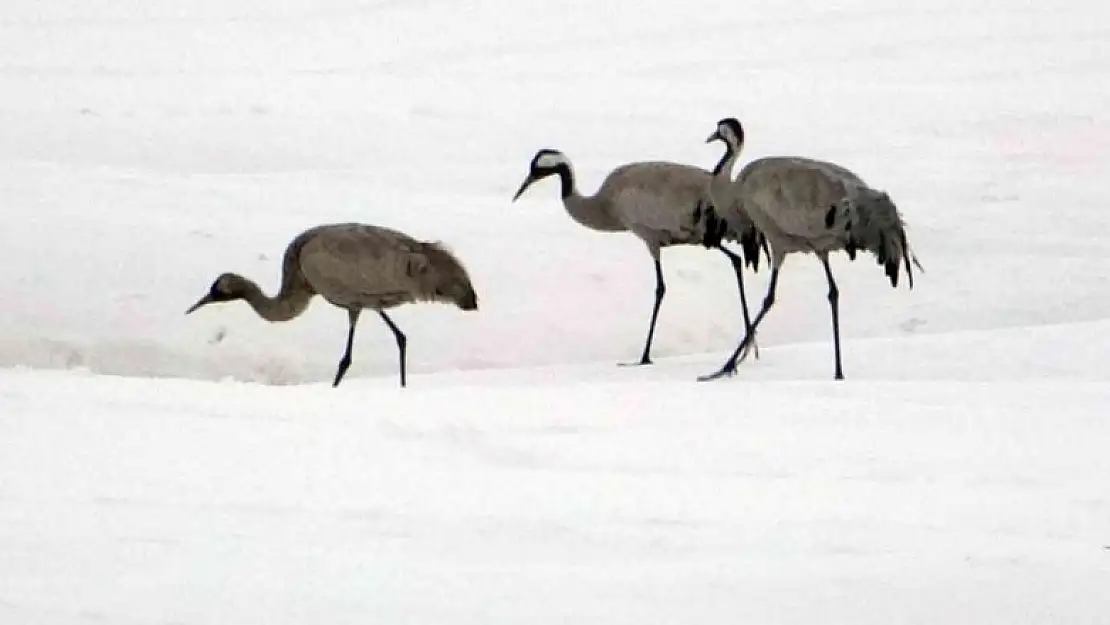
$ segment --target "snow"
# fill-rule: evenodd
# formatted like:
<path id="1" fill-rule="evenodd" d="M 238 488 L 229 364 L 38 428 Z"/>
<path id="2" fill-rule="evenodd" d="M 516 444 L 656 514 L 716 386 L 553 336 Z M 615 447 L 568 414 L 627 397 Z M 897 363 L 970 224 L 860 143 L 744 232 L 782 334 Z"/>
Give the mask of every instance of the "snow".
<path id="1" fill-rule="evenodd" d="M 0 17 L 0 246 L 7 260 L 0 287 L 0 623 L 713 623 L 1103 623 L 1110 608 L 1110 420 L 1110 256 L 1102 184 L 1110 175 L 1110 7 L 1094 2 L 791 3 L 526 1 L 170 0 L 12 1 Z M 711 166 L 719 153 L 703 139 L 727 115 L 746 124 L 745 161 L 777 153 L 834 159 L 890 193 L 908 219 L 910 240 L 925 267 L 912 290 L 893 290 L 873 262 L 838 259 L 846 382 L 834 383 L 825 278 L 813 258 L 790 258 L 760 338 L 761 355 L 729 380 L 697 384 L 695 376 L 715 370 L 739 340 L 740 316 L 730 268 L 722 255 L 687 247 L 664 252 L 667 285 L 652 368 L 615 367 L 640 354 L 654 279 L 647 253 L 631 235 L 590 233 L 564 215 L 552 181 L 509 203 L 539 147 L 565 151 L 587 192 L 619 163 L 656 158 Z M 236 303 L 183 314 L 221 271 L 238 271 L 276 291 L 283 248 L 304 227 L 347 219 L 377 223 L 448 243 L 469 267 L 481 302 L 476 314 L 441 306 L 406 307 L 392 316 L 409 336 L 410 388 L 397 389 L 394 339 L 376 318 L 362 320 L 351 370 L 339 389 L 328 388 L 345 339 L 346 315 L 320 301 L 290 324 L 267 324 Z M 767 273 L 746 276 L 751 302 L 761 301 Z"/>

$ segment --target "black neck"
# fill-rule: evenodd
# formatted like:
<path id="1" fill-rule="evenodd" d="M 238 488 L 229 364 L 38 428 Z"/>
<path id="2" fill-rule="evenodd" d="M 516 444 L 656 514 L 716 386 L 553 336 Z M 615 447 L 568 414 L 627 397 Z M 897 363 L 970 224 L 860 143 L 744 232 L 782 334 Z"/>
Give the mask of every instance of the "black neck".
<path id="1" fill-rule="evenodd" d="M 725 152 L 713 170 L 713 175 L 719 175 L 723 170 L 727 163 L 732 157 L 734 153 L 732 146 L 726 143 L 726 148 Z"/>
<path id="2" fill-rule="evenodd" d="M 573 194 L 574 186 L 573 174 L 568 164 L 562 163 L 555 168 L 560 178 L 561 184 L 561 197 L 565 199 Z"/>

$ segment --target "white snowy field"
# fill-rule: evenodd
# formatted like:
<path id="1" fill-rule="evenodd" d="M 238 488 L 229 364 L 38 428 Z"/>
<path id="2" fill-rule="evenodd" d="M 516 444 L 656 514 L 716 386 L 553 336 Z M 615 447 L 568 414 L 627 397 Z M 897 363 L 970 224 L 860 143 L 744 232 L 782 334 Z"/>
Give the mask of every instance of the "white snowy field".
<path id="1" fill-rule="evenodd" d="M 0 336 L 0 623 L 772 623 L 1105 623 L 1110 616 L 1110 215 L 1104 197 L 1110 162 L 1110 5 L 1095 1 L 886 3 L 875 0 L 746 4 L 727 2 L 227 0 L 10 0 L 0 22 Z M 834 159 L 890 193 L 908 220 L 910 240 L 926 268 L 912 290 L 893 290 L 873 261 L 838 258 L 846 382 L 834 383 L 825 278 L 813 258 L 787 261 L 775 309 L 760 330 L 761 355 L 728 381 L 694 382 L 721 363 L 740 335 L 732 270 L 721 256 L 692 246 L 663 252 L 667 285 L 652 368 L 614 367 L 639 355 L 653 298 L 651 261 L 632 235 L 589 233 L 564 214 L 552 181 L 509 203 L 538 147 L 562 148 L 575 164 L 583 192 L 592 192 L 610 169 L 629 160 L 662 159 L 712 166 L 720 151 L 703 139 L 725 115 L 742 120 L 749 138 L 741 162 L 776 153 Z M 409 336 L 411 385 L 397 389 L 394 340 L 373 315 L 362 320 L 351 370 L 340 389 L 328 388 L 345 336 L 346 315 L 320 301 L 290 324 L 265 324 L 239 302 L 183 314 L 222 270 L 243 273 L 276 292 L 283 246 L 310 225 L 351 220 L 382 224 L 449 244 L 468 265 L 480 298 L 476 314 L 436 305 L 398 309 L 393 317 Z M 750 301 L 759 305 L 767 272 L 747 278 Z"/>
<path id="2" fill-rule="evenodd" d="M 858 378 L 842 383 L 823 380 L 823 345 L 767 349 L 767 361 L 736 383 L 694 384 L 702 359 L 679 359 L 653 370 L 618 369 L 608 364 L 413 376 L 412 387 L 401 391 L 391 379 L 351 384 L 284 387 L 177 380 L 162 381 L 18 370 L 0 375 L 0 553 L 0 621 L 7 623 L 673 623 L 1104 623 L 1110 603 L 1110 497 L 1107 493 L 1110 381 L 1091 342 L 1110 342 L 1110 323 L 852 343 Z"/>

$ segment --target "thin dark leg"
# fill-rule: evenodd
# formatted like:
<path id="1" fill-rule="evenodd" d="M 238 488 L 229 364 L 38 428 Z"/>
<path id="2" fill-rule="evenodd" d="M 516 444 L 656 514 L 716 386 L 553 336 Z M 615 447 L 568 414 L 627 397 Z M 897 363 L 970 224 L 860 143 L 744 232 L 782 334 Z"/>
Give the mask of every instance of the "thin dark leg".
<path id="1" fill-rule="evenodd" d="M 359 309 L 348 310 L 349 316 L 349 330 L 344 354 L 339 363 L 336 375 L 333 384 L 333 388 L 338 386 L 345 374 L 351 363 L 353 343 L 355 330 L 360 313 Z"/>
<path id="2" fill-rule="evenodd" d="M 745 336 L 752 334 L 752 328 L 743 280 L 743 259 L 738 255 L 722 246 L 718 248 L 729 258 L 736 274 L 738 286 L 742 307 L 745 329 Z M 752 345 L 756 359 L 759 358 L 758 346 L 753 335 Z"/>
<path id="3" fill-rule="evenodd" d="M 658 315 L 666 290 L 660 261 L 657 257 L 654 261 L 656 277 L 655 299 L 649 328 L 642 356 L 640 361 L 633 364 L 644 365 L 648 365 L 653 364 L 650 357 L 651 348 Z"/>
<path id="4" fill-rule="evenodd" d="M 835 282 L 829 265 L 827 256 L 823 256 L 821 259 L 828 282 L 829 286 L 828 298 L 831 309 L 834 338 L 835 360 L 835 380 L 844 380 L 842 369 L 839 324 L 839 313 L 838 308 L 839 292 Z"/>
<path id="5" fill-rule="evenodd" d="M 399 329 L 395 323 L 388 317 L 384 311 L 378 311 L 380 316 L 392 331 L 395 337 L 399 351 L 400 367 L 400 373 L 401 387 L 406 387 L 406 353 L 407 339 L 403 332 Z"/>
<path id="6" fill-rule="evenodd" d="M 748 343 L 753 339 L 759 325 L 775 301 L 775 293 L 779 271 L 779 267 L 773 267 L 768 290 L 761 309 L 749 330 L 734 352 L 718 372 L 709 375 L 699 376 L 698 381 L 710 381 L 727 375 L 732 376 L 735 372 L 738 359 L 747 347 Z"/>

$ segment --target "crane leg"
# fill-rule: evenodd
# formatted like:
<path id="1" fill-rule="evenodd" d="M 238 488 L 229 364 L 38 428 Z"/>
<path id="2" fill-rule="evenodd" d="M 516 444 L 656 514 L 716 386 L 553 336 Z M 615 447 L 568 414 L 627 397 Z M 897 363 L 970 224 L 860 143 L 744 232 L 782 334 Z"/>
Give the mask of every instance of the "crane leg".
<path id="1" fill-rule="evenodd" d="M 355 330 L 360 313 L 359 309 L 348 310 L 349 316 L 349 330 L 344 354 L 340 360 L 333 384 L 333 388 L 338 386 L 345 374 L 351 363 L 353 343 Z"/>
<path id="2" fill-rule="evenodd" d="M 758 326 L 774 303 L 778 277 L 780 268 L 776 266 L 772 270 L 768 290 L 761 309 L 756 318 L 736 349 L 720 370 L 712 374 L 699 376 L 698 381 L 708 381 L 735 374 L 737 363 L 742 353 L 746 353 L 750 342 L 754 341 L 754 337 Z"/>
<path id="3" fill-rule="evenodd" d="M 834 280 L 828 260 L 827 255 L 822 255 L 821 260 L 829 285 L 828 298 L 830 305 L 832 318 L 834 339 L 835 361 L 835 371 L 834 378 L 837 380 L 843 380 L 844 378 L 842 370 L 839 323 L 839 312 L 838 308 L 839 292 L 836 284 Z"/>
<path id="4" fill-rule="evenodd" d="M 744 262 L 741 256 L 722 246 L 717 247 L 728 257 L 733 267 L 736 274 L 738 286 L 741 302 L 746 335 L 752 334 L 751 348 L 754 350 L 755 359 L 759 360 L 759 351 L 754 334 L 752 332 L 752 328 L 742 275 Z"/>
<path id="5" fill-rule="evenodd" d="M 648 365 L 653 364 L 650 357 L 650 353 L 659 310 L 666 291 L 660 259 L 657 256 L 654 261 L 656 280 L 655 298 L 648 332 L 642 356 L 638 363 L 623 363 L 627 364 Z"/>
<path id="6" fill-rule="evenodd" d="M 378 311 L 384 322 L 389 326 L 395 337 L 399 351 L 400 369 L 400 380 L 402 388 L 406 386 L 406 356 L 407 338 L 404 334 L 384 311 Z"/>

